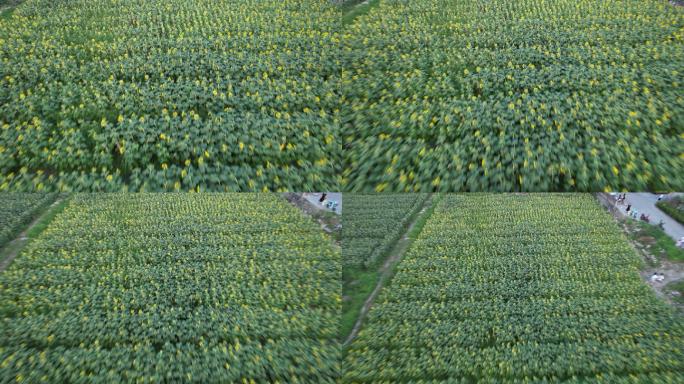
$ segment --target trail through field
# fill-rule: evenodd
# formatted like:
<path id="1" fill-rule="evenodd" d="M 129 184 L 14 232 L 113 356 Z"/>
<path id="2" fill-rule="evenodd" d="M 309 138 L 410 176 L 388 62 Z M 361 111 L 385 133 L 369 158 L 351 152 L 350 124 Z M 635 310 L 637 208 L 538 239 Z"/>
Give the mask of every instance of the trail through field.
<path id="1" fill-rule="evenodd" d="M 0 257 L 3 261 L 0 261 L 0 272 L 4 271 L 18 254 L 29 239 L 28 234 L 31 230 L 54 210 L 63 200 L 63 198 L 57 198 L 42 214 L 37 217 L 13 240 L 8 243 L 5 248 L 0 250 Z"/>
<path id="2" fill-rule="evenodd" d="M 358 334 L 365 318 L 386 281 L 388 281 L 392 274 L 395 265 L 399 263 L 413 240 L 409 235 L 412 231 L 416 224 L 423 217 L 433 204 L 434 195 L 430 195 L 425 201 L 420 211 L 415 216 L 399 240 L 397 241 L 379 270 L 380 275 L 375 288 L 366 300 L 360 312 L 356 322 L 351 332 L 344 342 L 342 346 L 348 346 Z"/>

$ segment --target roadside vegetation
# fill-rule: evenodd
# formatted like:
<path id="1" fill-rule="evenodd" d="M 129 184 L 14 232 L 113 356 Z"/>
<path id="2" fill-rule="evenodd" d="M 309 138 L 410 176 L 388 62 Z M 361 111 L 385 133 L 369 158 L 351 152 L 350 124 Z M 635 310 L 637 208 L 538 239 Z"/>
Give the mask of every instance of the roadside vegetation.
<path id="1" fill-rule="evenodd" d="M 655 225 L 639 221 L 629 218 L 623 218 L 621 221 L 623 227 L 631 240 L 640 244 L 643 250 L 655 258 L 649 261 L 650 265 L 655 265 L 664 260 L 676 262 L 680 262 L 684 261 L 684 249 L 677 247 L 676 242 L 659 227 Z"/>
<path id="2" fill-rule="evenodd" d="M 657 207 L 675 220 L 684 226 L 684 200 L 681 196 L 676 196 L 670 199 L 660 201 L 656 203 Z"/>

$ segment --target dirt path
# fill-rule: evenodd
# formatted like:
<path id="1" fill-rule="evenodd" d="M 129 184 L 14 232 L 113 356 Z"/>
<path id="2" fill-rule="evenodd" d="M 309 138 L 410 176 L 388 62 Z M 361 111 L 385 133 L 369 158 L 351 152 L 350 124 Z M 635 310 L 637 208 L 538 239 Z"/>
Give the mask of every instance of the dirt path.
<path id="1" fill-rule="evenodd" d="M 433 204 L 434 195 L 430 195 L 425 201 L 421 209 L 415 216 L 400 239 L 395 244 L 385 261 L 379 270 L 380 275 L 375 288 L 366 300 L 360 312 L 356 322 L 351 332 L 344 342 L 343 346 L 348 346 L 358 334 L 361 328 L 363 322 L 384 284 L 391 276 L 395 265 L 399 263 L 412 241 L 409 235 L 417 223 L 426 213 Z"/>
<path id="2" fill-rule="evenodd" d="M 649 267 L 642 270 L 639 273 L 645 283 L 651 287 L 657 296 L 665 301 L 669 304 L 683 311 L 684 311 L 684 306 L 674 301 L 672 294 L 664 287 L 669 283 L 679 281 L 684 279 L 684 263 L 678 262 L 673 262 L 663 258 L 659 258 L 651 254 L 646 246 L 638 241 L 630 241 L 631 245 L 644 260 Z M 651 282 L 650 278 L 655 273 L 659 273 L 664 275 L 665 279 L 661 282 Z M 625 225 L 621 225 L 622 229 L 629 234 L 630 230 Z M 645 238 L 643 241 L 647 241 Z"/>
<path id="3" fill-rule="evenodd" d="M 19 253 L 29 239 L 27 236 L 28 232 L 62 202 L 64 198 L 57 198 L 52 204 L 48 206 L 42 214 L 37 217 L 13 240 L 8 243 L 4 248 L 0 250 L 0 256 L 5 257 L 0 263 L 0 272 L 4 271 Z"/>
<path id="4" fill-rule="evenodd" d="M 674 301 L 669 291 L 665 290 L 665 286 L 669 283 L 678 281 L 684 279 L 684 266 L 680 263 L 674 263 L 667 261 L 662 261 L 660 266 L 643 270 L 640 273 L 641 276 L 654 291 L 658 297 L 681 310 L 684 310 L 684 306 Z M 650 279 L 653 273 L 660 273 L 665 276 L 665 280 L 661 282 L 650 283 Z"/>

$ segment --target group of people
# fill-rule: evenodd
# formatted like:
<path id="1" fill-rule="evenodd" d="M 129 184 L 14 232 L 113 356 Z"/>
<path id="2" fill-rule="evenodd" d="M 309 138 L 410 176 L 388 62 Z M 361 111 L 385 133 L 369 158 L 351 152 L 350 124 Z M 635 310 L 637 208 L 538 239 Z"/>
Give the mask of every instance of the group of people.
<path id="1" fill-rule="evenodd" d="M 638 216 L 639 212 L 635 209 L 631 209 L 631 204 L 628 204 L 625 211 L 627 215 L 635 219 L 636 219 L 640 216 Z"/>
<path id="2" fill-rule="evenodd" d="M 625 210 L 625 213 L 629 216 L 635 218 L 635 219 L 639 217 L 638 214 L 637 210 L 632 210 L 632 206 L 631 204 L 627 204 L 627 206 Z M 626 193 L 622 193 L 624 194 L 618 194 L 616 198 L 616 204 L 618 205 L 622 205 L 626 203 Z"/>
<path id="3" fill-rule="evenodd" d="M 618 194 L 616 201 L 617 205 L 621 205 L 625 203 L 626 197 L 626 193 L 622 194 Z M 628 209 L 629 211 L 629 208 Z"/>
<path id="4" fill-rule="evenodd" d="M 625 209 L 625 214 L 629 217 L 640 220 L 646 222 L 650 222 L 650 215 L 648 215 L 643 213 L 642 212 L 640 216 L 639 213 L 636 209 L 632 209 L 632 205 L 628 203 Z M 626 193 L 622 193 L 624 194 L 619 194 L 615 197 L 616 201 L 616 205 L 622 205 L 626 204 Z M 662 230 L 665 224 L 661 219 L 658 225 Z M 661 201 L 666 195 L 660 194 L 656 200 Z"/>
<path id="5" fill-rule="evenodd" d="M 664 274 L 658 272 L 654 272 L 650 279 L 651 283 L 658 283 L 663 282 L 665 278 Z"/>
<path id="6" fill-rule="evenodd" d="M 319 202 L 327 208 L 335 212 L 337 211 L 338 203 L 337 201 L 329 200 L 326 203 L 327 193 L 322 193 Z"/>

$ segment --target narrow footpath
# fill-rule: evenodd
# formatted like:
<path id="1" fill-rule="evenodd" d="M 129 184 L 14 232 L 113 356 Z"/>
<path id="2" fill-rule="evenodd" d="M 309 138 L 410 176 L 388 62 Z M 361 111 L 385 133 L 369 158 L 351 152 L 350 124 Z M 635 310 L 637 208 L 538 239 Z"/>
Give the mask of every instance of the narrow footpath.
<path id="1" fill-rule="evenodd" d="M 385 284 L 392 276 L 395 266 L 399 263 L 415 237 L 410 236 L 415 226 L 430 210 L 434 203 L 435 195 L 433 194 L 426 199 L 420 211 L 416 214 L 414 218 L 400 238 L 394 245 L 384 262 L 379 271 L 380 275 L 375 288 L 366 300 L 362 308 L 351 332 L 343 343 L 343 347 L 347 347 L 357 336 L 368 313 L 378 295 Z"/>
<path id="2" fill-rule="evenodd" d="M 8 243 L 4 248 L 0 249 L 0 272 L 4 271 L 17 256 L 29 240 L 28 233 L 55 209 L 60 205 L 65 198 L 58 198 L 50 205 L 37 217 L 13 240 Z"/>

